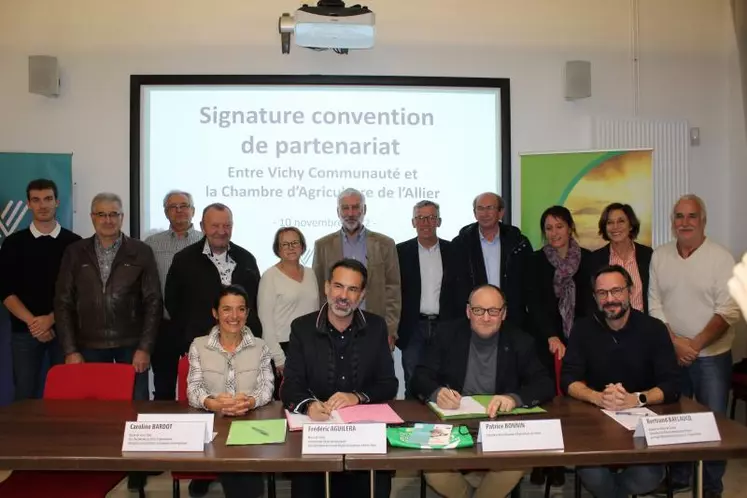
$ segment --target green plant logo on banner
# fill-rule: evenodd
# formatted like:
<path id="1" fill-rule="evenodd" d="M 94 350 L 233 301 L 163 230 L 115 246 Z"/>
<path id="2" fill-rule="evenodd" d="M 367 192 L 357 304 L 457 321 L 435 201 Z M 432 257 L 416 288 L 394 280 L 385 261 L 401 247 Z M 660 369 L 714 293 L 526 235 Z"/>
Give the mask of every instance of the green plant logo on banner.
<path id="1" fill-rule="evenodd" d="M 609 151 L 527 154 L 521 156 L 521 228 L 536 249 L 543 245 L 540 223 L 541 216 L 545 209 L 553 205 L 563 205 L 572 211 L 580 245 L 592 250 L 606 244 L 598 234 L 598 221 L 604 207 L 613 202 L 627 203 L 633 207 L 641 222 L 641 230 L 638 239 L 642 244 L 651 245 L 653 202 L 652 150 L 621 150 Z"/>
<path id="2" fill-rule="evenodd" d="M 72 154 L 0 153 L 0 176 L 3 180 L 0 184 L 0 244 L 11 234 L 21 229 L 27 228 L 31 221 L 31 214 L 27 208 L 26 188 L 29 182 L 35 179 L 42 178 L 54 181 L 57 186 L 60 205 L 57 211 L 57 219 L 62 226 L 68 229 L 72 229 L 73 210 L 72 198 Z"/>

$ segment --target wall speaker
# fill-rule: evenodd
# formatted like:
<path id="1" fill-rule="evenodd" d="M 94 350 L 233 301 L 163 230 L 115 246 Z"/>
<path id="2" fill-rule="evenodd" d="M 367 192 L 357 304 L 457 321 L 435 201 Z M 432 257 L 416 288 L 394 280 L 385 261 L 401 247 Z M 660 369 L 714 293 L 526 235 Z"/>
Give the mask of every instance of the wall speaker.
<path id="1" fill-rule="evenodd" d="M 41 95 L 48 97 L 57 97 L 60 93 L 60 85 L 59 66 L 57 58 L 53 56 L 35 55 L 37 56 L 29 56 L 29 64 L 28 62 L 29 76 L 28 91 L 31 93 Z"/>
<path id="2" fill-rule="evenodd" d="M 585 98 L 591 97 L 591 61 L 567 61 L 565 65 L 565 99 L 570 101 Z"/>

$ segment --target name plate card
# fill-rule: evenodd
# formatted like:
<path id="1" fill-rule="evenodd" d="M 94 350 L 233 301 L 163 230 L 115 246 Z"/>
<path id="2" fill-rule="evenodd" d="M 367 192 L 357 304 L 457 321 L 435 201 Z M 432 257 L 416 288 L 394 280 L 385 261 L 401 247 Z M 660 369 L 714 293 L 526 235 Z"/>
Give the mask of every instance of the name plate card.
<path id="1" fill-rule="evenodd" d="M 204 451 L 204 422 L 126 422 L 122 448 L 122 452 L 187 452 Z"/>
<path id="2" fill-rule="evenodd" d="M 386 454 L 386 423 L 363 423 L 361 424 L 307 424 L 303 425 L 302 454 Z"/>
<path id="3" fill-rule="evenodd" d="M 642 417 L 639 422 L 633 437 L 645 437 L 648 446 L 656 446 L 678 444 L 706 442 L 720 441 L 721 437 L 712 411 L 700 413 Z"/>
<path id="4" fill-rule="evenodd" d="M 204 443 L 209 444 L 214 439 L 215 433 L 213 432 L 214 424 L 214 413 L 146 413 L 138 414 L 137 422 L 198 422 L 204 425 L 202 428 L 204 435 Z"/>
<path id="5" fill-rule="evenodd" d="M 478 441 L 482 443 L 482 452 L 544 450 L 564 450 L 564 444 L 560 419 L 551 419 L 549 420 L 529 420 L 498 422 L 486 421 L 480 422 Z"/>

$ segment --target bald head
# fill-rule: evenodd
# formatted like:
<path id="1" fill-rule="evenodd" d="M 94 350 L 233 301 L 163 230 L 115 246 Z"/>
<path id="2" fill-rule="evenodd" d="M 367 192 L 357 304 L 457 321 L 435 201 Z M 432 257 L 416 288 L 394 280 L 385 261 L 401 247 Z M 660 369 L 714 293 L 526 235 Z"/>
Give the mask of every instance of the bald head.
<path id="1" fill-rule="evenodd" d="M 503 292 L 493 285 L 486 284 L 473 290 L 470 295 L 466 310 L 470 325 L 472 330 L 481 337 L 486 338 L 493 336 L 499 331 L 506 314 L 505 298 Z"/>

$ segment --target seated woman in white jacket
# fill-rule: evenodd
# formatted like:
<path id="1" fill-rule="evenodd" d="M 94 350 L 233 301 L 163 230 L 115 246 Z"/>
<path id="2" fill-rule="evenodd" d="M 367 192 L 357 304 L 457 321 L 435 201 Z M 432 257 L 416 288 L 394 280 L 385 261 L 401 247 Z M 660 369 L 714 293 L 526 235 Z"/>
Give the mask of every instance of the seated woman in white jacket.
<path id="1" fill-rule="evenodd" d="M 317 281 L 314 270 L 301 264 L 300 259 L 307 249 L 305 237 L 300 230 L 294 227 L 281 227 L 276 233 L 273 243 L 273 252 L 280 258 L 279 262 L 264 272 L 260 281 L 258 293 L 258 313 L 263 329 L 263 337 L 270 349 L 276 369 L 282 376 L 290 333 L 290 324 L 296 318 L 318 310 L 320 305 Z"/>
<path id="2" fill-rule="evenodd" d="M 214 304 L 212 312 L 217 322 L 208 335 L 195 338 L 191 345 L 188 356 L 190 365 L 187 383 L 187 393 L 190 406 L 207 410 L 226 416 L 239 417 L 271 401 L 274 385 L 270 350 L 262 339 L 254 337 L 250 329 L 246 327 L 248 295 L 241 286 L 232 285 L 224 288 Z M 264 484 L 263 475 L 259 473 L 224 473 L 219 476 L 226 498 L 242 497 L 258 498 L 264 495 Z"/>

